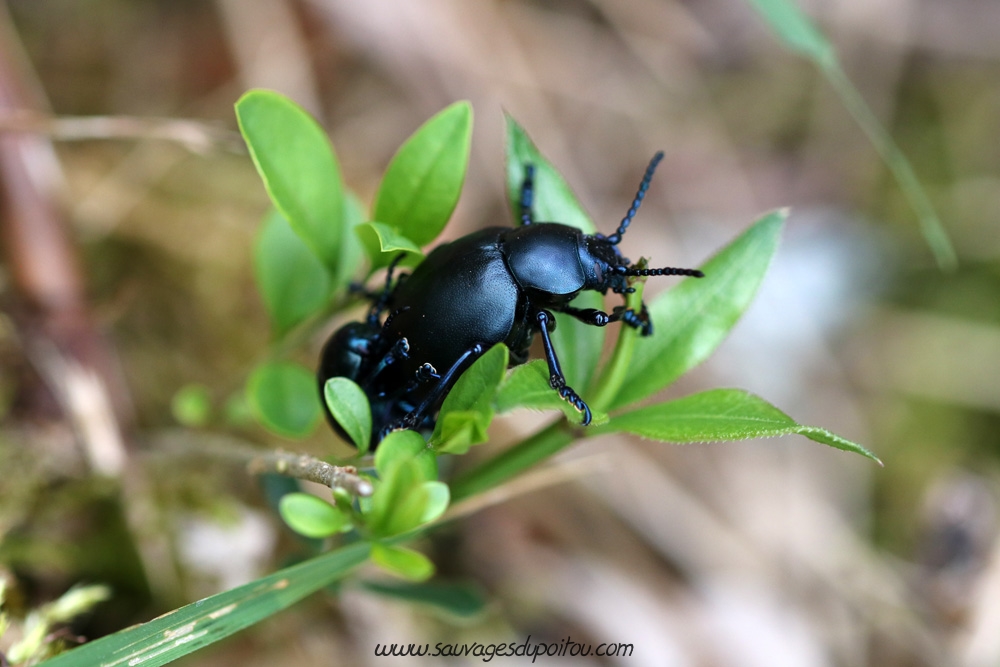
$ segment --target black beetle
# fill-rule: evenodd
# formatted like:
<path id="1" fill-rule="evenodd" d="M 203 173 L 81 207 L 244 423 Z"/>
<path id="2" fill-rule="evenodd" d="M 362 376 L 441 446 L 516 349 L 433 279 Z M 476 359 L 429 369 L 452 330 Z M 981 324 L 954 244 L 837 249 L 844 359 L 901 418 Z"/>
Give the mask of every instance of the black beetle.
<path id="1" fill-rule="evenodd" d="M 618 320 L 640 330 L 645 337 L 653 332 L 644 303 L 639 313 L 619 305 L 610 314 L 596 309 L 579 309 L 568 304 L 582 291 L 629 293 L 628 277 L 670 275 L 703 277 L 701 270 L 673 268 L 639 269 L 620 254 L 617 246 L 641 204 L 662 154 L 658 151 L 649 164 L 631 206 L 613 235 L 585 234 L 576 227 L 554 222 L 536 224 L 533 214 L 534 167 L 527 164 L 519 202 L 520 227 L 489 227 L 435 248 L 409 276 L 393 282 L 393 265 L 389 269 L 383 291 L 369 295 L 373 302 L 366 321 L 347 324 L 332 335 L 324 347 L 318 374 L 321 396 L 326 379 L 345 376 L 361 385 L 372 406 L 374 443 L 396 428 L 432 429 L 442 402 L 462 372 L 494 344 L 502 342 L 509 348 L 511 366 L 525 363 L 534 334 L 541 334 L 552 388 L 584 415 L 581 423 L 590 424 L 591 412 L 585 401 L 565 382 L 549 333 L 555 326 L 553 311 L 566 313 L 589 325 L 602 326 Z M 328 420 L 341 435 L 345 434 L 327 411 Z"/>

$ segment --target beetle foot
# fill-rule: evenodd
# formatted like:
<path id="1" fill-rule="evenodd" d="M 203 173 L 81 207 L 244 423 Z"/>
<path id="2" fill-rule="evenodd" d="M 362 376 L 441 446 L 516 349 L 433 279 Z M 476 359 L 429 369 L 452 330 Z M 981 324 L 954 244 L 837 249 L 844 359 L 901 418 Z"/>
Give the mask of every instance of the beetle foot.
<path id="1" fill-rule="evenodd" d="M 560 397 L 565 400 L 584 415 L 581 424 L 585 426 L 589 425 L 592 420 L 592 414 L 590 409 L 586 402 L 570 387 L 566 384 L 565 380 L 562 376 L 552 375 L 550 378 L 550 386 L 557 391 Z"/>
<path id="2" fill-rule="evenodd" d="M 644 337 L 652 335 L 653 331 L 653 326 L 649 318 L 648 310 L 644 304 L 641 312 L 637 313 L 632 309 L 625 309 L 621 306 L 615 308 L 614 313 L 616 317 L 626 324 L 640 331 L 640 335 Z"/>
<path id="3" fill-rule="evenodd" d="M 440 379 L 440 375 L 431 363 L 424 363 L 416 370 L 417 380 L 420 382 L 425 382 L 434 379 Z"/>

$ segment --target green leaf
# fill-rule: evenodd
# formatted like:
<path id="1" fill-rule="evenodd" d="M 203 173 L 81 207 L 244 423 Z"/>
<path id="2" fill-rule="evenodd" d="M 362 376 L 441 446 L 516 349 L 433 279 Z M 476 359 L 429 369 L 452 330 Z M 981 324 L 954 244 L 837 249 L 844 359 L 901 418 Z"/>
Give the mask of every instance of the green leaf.
<path id="1" fill-rule="evenodd" d="M 439 452 L 464 453 L 472 445 L 485 441 L 485 430 L 493 416 L 493 400 L 498 387 L 503 379 L 508 363 L 508 350 L 504 344 L 496 344 L 472 364 L 459 378 L 445 399 L 431 442 Z M 453 413 L 469 413 L 457 419 L 448 417 Z"/>
<path id="2" fill-rule="evenodd" d="M 289 493 L 282 497 L 279 504 L 279 511 L 282 518 L 291 529 L 304 536 L 312 538 L 323 538 L 351 529 L 351 521 L 340 509 L 321 499 L 306 493 Z"/>
<path id="3" fill-rule="evenodd" d="M 372 547 L 371 555 L 374 562 L 387 572 L 412 581 L 424 581 L 430 578 L 434 572 L 434 565 L 426 556 L 412 549 L 375 543 Z"/>
<path id="4" fill-rule="evenodd" d="M 436 502 L 439 491 L 424 484 L 429 481 L 435 481 L 437 477 L 436 457 L 419 434 L 413 431 L 397 431 L 390 434 L 380 443 L 375 455 L 375 465 L 381 479 L 372 497 L 372 502 L 367 519 L 367 525 L 372 534 L 379 537 L 387 537 L 408 531 L 422 524 L 434 493 Z"/>
<path id="5" fill-rule="evenodd" d="M 486 599 L 479 587 L 469 583 L 450 583 L 437 581 L 421 583 L 415 583 L 392 581 L 363 581 L 362 586 L 369 591 L 390 598 L 437 608 L 459 618 L 469 618 L 479 615 L 486 607 Z"/>
<path id="6" fill-rule="evenodd" d="M 370 260 L 372 270 L 388 265 L 395 256 L 402 252 L 408 253 L 401 263 L 410 265 L 423 258 L 423 254 L 418 246 L 400 232 L 390 225 L 379 222 L 366 222 L 358 225 L 355 229 L 358 238 Z"/>
<path id="7" fill-rule="evenodd" d="M 277 336 L 281 336 L 300 322 L 322 309 L 326 303 L 331 291 L 330 274 L 312 251 L 291 227 L 279 211 L 272 209 L 265 218 L 258 233 L 254 247 L 254 267 L 257 284 Z"/>
<path id="8" fill-rule="evenodd" d="M 47 667 L 126 667 L 132 665 L 159 667 L 225 638 L 294 604 L 308 595 L 334 583 L 367 559 L 371 548 L 368 543 L 358 542 L 327 553 L 244 585 L 185 606 L 141 625 L 133 626 L 83 645 L 42 663 Z"/>
<path id="9" fill-rule="evenodd" d="M 443 482 L 435 481 L 428 481 L 423 485 L 428 495 L 428 503 L 421 518 L 421 524 L 433 521 L 442 515 L 446 510 L 450 501 L 450 491 L 448 485 Z"/>
<path id="10" fill-rule="evenodd" d="M 247 384 L 247 399 L 255 416 L 261 424 L 271 431 L 279 435 L 292 438 L 302 438 L 312 432 L 320 418 L 321 412 L 315 378 L 312 372 L 300 365 L 289 362 L 260 364 L 252 373 Z"/>
<path id="11" fill-rule="evenodd" d="M 612 418 L 610 423 L 598 430 L 602 432 L 624 431 L 643 437 L 671 443 L 714 442 L 770 437 L 796 433 L 832 447 L 860 454 L 881 464 L 878 458 L 864 447 L 819 428 L 800 425 L 787 415 L 757 396 L 741 390 L 731 389 L 715 389 L 683 398 L 638 409 Z"/>
<path id="12" fill-rule="evenodd" d="M 419 526 L 430 502 L 430 490 L 424 487 L 424 481 L 420 468 L 414 458 L 396 461 L 383 476 L 372 497 L 372 506 L 367 518 L 367 526 L 372 535 L 379 537 L 389 537 L 403 533 Z"/>
<path id="13" fill-rule="evenodd" d="M 920 183 L 911 164 L 844 72 L 830 43 L 792 0 L 749 0 L 750 3 L 788 47 L 810 59 L 818 66 L 837 93 L 842 102 L 888 166 L 917 215 L 923 236 L 934 254 L 939 267 L 951 270 L 955 268 L 957 260 L 954 248 L 926 192 Z"/>
<path id="14" fill-rule="evenodd" d="M 620 407 L 642 399 L 662 389 L 708 357 L 723 340 L 753 299 L 774 253 L 787 212 L 783 210 L 766 214 L 701 268 L 706 275 L 703 279 L 687 278 L 675 287 L 664 293 L 648 306 L 654 329 L 654 335 L 638 339 L 635 343 L 632 363 L 626 378 L 611 408 Z"/>
<path id="15" fill-rule="evenodd" d="M 472 125 L 472 108 L 468 102 L 462 101 L 451 105 L 434 116 L 421 126 L 399 149 L 388 166 L 375 198 L 373 209 L 373 218 L 394 227 L 418 246 L 423 246 L 436 238 L 446 224 L 458 201 L 467 170 L 470 152 Z"/>
<path id="16" fill-rule="evenodd" d="M 419 467 L 422 481 L 436 480 L 438 476 L 436 457 L 424 439 L 416 431 L 404 430 L 392 432 L 381 441 L 375 455 L 374 463 L 380 475 L 386 475 L 392 467 L 402 461 L 414 459 Z"/>
<path id="17" fill-rule="evenodd" d="M 199 384 L 188 384 L 176 392 L 171 402 L 171 411 L 178 423 L 190 427 L 201 427 L 207 424 L 211 415 L 211 398 L 209 390 L 206 386 Z"/>
<path id="18" fill-rule="evenodd" d="M 306 111 L 289 99 L 273 91 L 252 90 L 242 96 L 235 106 L 240 129 L 250 151 L 251 156 L 272 201 L 299 235 L 336 276 L 341 253 L 344 219 L 343 186 L 338 162 L 324 130 Z"/>
<path id="19" fill-rule="evenodd" d="M 437 452 L 460 455 L 467 453 L 472 446 L 486 442 L 488 438 L 488 428 L 493 416 L 492 410 L 487 413 L 469 410 L 453 410 L 439 417 L 436 427 L 435 448 Z"/>
<path id="20" fill-rule="evenodd" d="M 547 364 L 544 360 L 535 360 L 514 368 L 502 384 L 496 396 L 497 411 L 503 413 L 521 407 L 536 410 L 561 410 L 572 423 L 580 424 L 584 415 L 564 400 L 557 393 L 549 384 L 549 374 Z M 593 411 L 592 424 L 597 425 L 608 420 L 606 413 Z"/>
<path id="21" fill-rule="evenodd" d="M 358 275 L 359 269 L 366 254 L 365 248 L 356 229 L 365 221 L 366 215 L 365 207 L 355 194 L 345 189 L 343 200 L 343 224 L 344 232 L 341 239 L 340 248 L 340 257 L 337 264 L 337 270 L 333 280 L 333 289 L 339 289 L 345 287 Z"/>
<path id="22" fill-rule="evenodd" d="M 336 421 L 344 430 L 358 449 L 359 453 L 363 455 L 369 451 L 372 426 L 372 418 L 369 402 L 365 393 L 356 383 L 345 377 L 333 377 L 326 381 L 324 388 L 324 398 L 327 406 Z"/>
<path id="23" fill-rule="evenodd" d="M 556 222 L 577 227 L 589 235 L 595 233 L 596 227 L 564 179 L 546 158 L 542 156 L 525 131 L 511 116 L 506 115 L 507 127 L 507 178 L 508 198 L 516 223 L 520 224 L 520 194 L 525 175 L 525 164 L 535 165 L 534 190 L 534 210 L 536 222 Z"/>

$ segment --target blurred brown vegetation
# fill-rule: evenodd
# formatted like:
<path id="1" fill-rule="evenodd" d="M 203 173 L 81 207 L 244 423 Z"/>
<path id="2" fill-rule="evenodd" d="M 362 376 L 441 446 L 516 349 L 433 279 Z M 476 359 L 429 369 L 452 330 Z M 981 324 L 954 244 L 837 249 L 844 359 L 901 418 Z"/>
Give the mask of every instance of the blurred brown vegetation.
<path id="1" fill-rule="evenodd" d="M 915 166 L 958 249 L 961 267 L 949 275 L 936 270 L 905 199 L 873 149 L 814 67 L 783 49 L 742 0 L 504 0 L 215 0 L 7 0 L 0 89 L 19 81 L 20 94 L 2 96 L 0 154 L 5 189 L 0 272 L 0 569 L 15 582 L 23 607 L 54 598 L 78 580 L 109 583 L 116 594 L 74 631 L 95 637 L 275 569 L 297 548 L 238 464 L 206 462 L 163 445 L 176 433 L 170 398 L 189 382 L 207 385 L 215 410 L 209 429 L 270 446 L 282 444 L 241 422 L 237 396 L 249 367 L 268 349 L 269 328 L 253 284 L 249 248 L 267 196 L 234 135 L 233 103 L 247 87 L 277 88 L 315 113 L 329 130 L 349 185 L 367 201 L 396 146 L 427 117 L 456 99 L 470 99 L 477 113 L 470 175 L 446 238 L 510 219 L 503 200 L 503 109 L 515 116 L 563 173 L 606 232 L 620 219 L 649 155 L 663 147 L 666 158 L 624 249 L 667 265 L 696 265 L 769 208 L 792 207 L 782 247 L 755 304 L 714 358 L 671 389 L 671 396 L 720 385 L 758 392 L 802 422 L 826 427 L 871 448 L 886 467 L 796 438 L 679 448 L 621 438 L 595 439 L 559 458 L 546 488 L 511 497 L 440 532 L 427 545 L 444 578 L 478 581 L 492 602 L 481 619 L 461 625 L 346 584 L 339 596 L 318 597 L 184 662 L 189 665 L 374 665 L 376 642 L 561 640 L 634 642 L 632 665 L 992 665 L 1000 663 L 1000 552 L 996 528 L 1000 432 L 1000 4 L 989 0 L 849 0 L 802 3 L 834 43 L 849 75 Z M 549 417 L 518 415 L 495 423 L 496 440 L 508 441 Z M 298 448 L 326 456 L 336 444 L 324 429 Z M 42 240 L 14 237 L 17 219 L 38 232 Z M 195 449 L 204 432 L 185 435 Z"/>

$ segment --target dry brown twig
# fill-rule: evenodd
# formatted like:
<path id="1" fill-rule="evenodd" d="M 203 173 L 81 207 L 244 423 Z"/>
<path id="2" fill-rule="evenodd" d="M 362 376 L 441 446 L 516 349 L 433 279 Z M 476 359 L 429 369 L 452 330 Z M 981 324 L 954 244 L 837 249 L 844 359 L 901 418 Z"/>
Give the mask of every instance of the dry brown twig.
<path id="1" fill-rule="evenodd" d="M 151 444 L 153 451 L 189 456 L 205 456 L 244 463 L 249 474 L 274 473 L 324 485 L 332 489 L 341 489 L 354 496 L 365 497 L 372 495 L 373 488 L 370 482 L 357 474 L 355 466 L 336 466 L 310 455 L 282 450 L 263 450 L 226 435 L 178 429 L 162 433 L 154 437 Z"/>
<path id="2" fill-rule="evenodd" d="M 42 134 L 58 141 L 110 140 L 119 139 L 144 140 L 160 140 L 174 142 L 197 154 L 205 154 L 215 151 L 223 151 L 239 154 L 246 154 L 245 146 L 238 133 L 213 123 L 199 120 L 126 116 L 54 116 L 27 110 L 14 110 L 0 116 L 0 133 L 9 132 Z"/>

